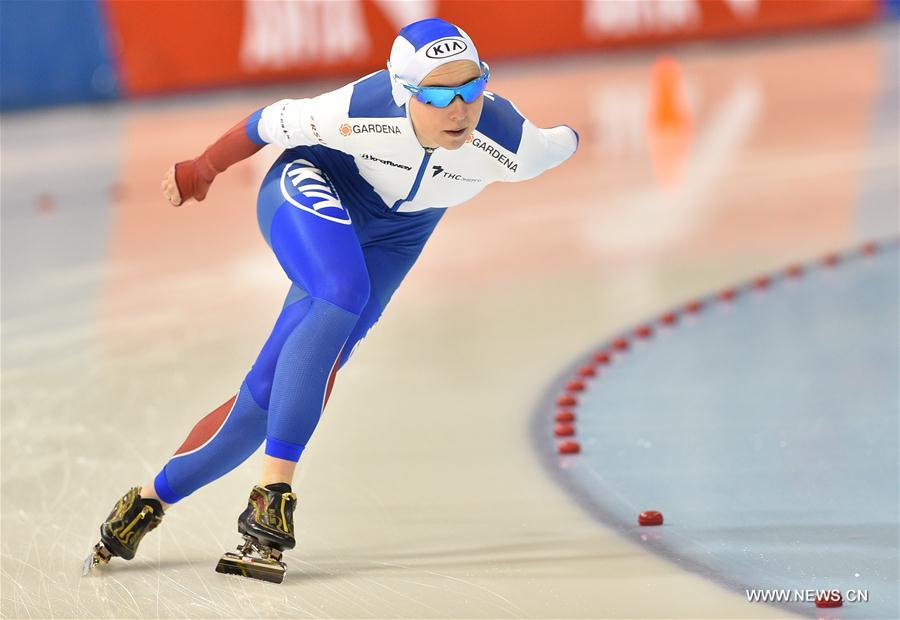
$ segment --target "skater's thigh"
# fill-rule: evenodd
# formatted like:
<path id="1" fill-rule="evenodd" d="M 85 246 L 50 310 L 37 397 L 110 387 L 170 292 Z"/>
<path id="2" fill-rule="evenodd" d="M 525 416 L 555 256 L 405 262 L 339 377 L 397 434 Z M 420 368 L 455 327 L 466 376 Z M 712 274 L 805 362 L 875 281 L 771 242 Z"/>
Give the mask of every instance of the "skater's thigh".
<path id="1" fill-rule="evenodd" d="M 260 193 L 260 221 L 263 231 L 284 271 L 293 283 L 313 297 L 326 300 L 354 313 L 361 311 L 369 297 L 369 278 L 362 249 L 348 213 L 338 198 L 325 174 L 306 159 L 291 156 L 288 150 L 274 165 L 267 176 Z"/>
<path id="2" fill-rule="evenodd" d="M 355 326 L 341 355 L 340 367 L 346 363 L 360 342 L 379 319 L 387 306 L 389 301 L 418 258 L 425 243 L 441 215 L 437 215 L 427 229 L 417 235 L 414 242 L 408 242 L 403 244 L 383 242 L 365 246 L 363 250 L 371 285 L 370 297 Z"/>

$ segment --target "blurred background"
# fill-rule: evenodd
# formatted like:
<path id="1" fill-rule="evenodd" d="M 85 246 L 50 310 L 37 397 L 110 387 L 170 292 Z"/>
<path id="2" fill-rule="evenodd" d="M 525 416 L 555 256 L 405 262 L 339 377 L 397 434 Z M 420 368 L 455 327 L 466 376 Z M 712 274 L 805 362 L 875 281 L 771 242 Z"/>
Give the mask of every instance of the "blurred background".
<path id="1" fill-rule="evenodd" d="M 815 607 L 751 604 L 721 563 L 703 570 L 660 553 L 597 515 L 553 473 L 557 446 L 548 429 L 533 430 L 561 376 L 604 339 L 680 303 L 767 272 L 871 241 L 891 244 L 898 234 L 898 13 L 897 0 L 480 0 L 3 1 L 0 5 L 0 219 L 2 227 L 2 617 L 759 617 L 816 614 Z M 234 393 L 269 332 L 289 284 L 255 226 L 255 191 L 278 152 L 271 146 L 220 175 L 204 203 L 174 210 L 162 199 L 158 181 L 174 162 L 194 157 L 238 119 L 278 99 L 315 96 L 383 67 L 396 32 L 410 21 L 441 16 L 467 30 L 492 68 L 491 86 L 541 127 L 565 123 L 581 132 L 580 150 L 569 162 L 526 184 L 496 184 L 465 205 L 450 210 L 390 307 L 343 373 L 297 474 L 299 547 L 288 559 L 288 576 L 280 588 L 214 574 L 215 560 L 237 542 L 233 524 L 258 470 L 260 456 L 178 505 L 142 544 L 141 556 L 84 580 L 79 569 L 114 498 L 157 472 L 196 421 Z M 897 492 L 896 399 L 874 405 L 890 414 L 880 434 L 891 439 L 876 455 L 892 498 Z M 880 505 L 888 537 L 863 541 L 897 559 L 897 511 Z M 874 607 L 829 611 L 832 617 L 896 617 L 896 592 Z M 896 320 L 875 319 L 884 342 L 897 342 Z M 842 316 L 826 314 L 816 340 L 842 328 Z M 890 353 L 879 363 L 895 393 L 897 359 Z M 668 433 L 685 446 L 704 437 L 675 429 Z M 785 587 L 813 587 L 801 569 Z M 664 374 L 641 386 L 671 390 Z M 745 351 L 740 341 L 723 340 L 714 347 Z M 810 341 L 787 341 L 792 347 L 816 352 Z M 721 454 L 696 465 L 713 472 Z"/>

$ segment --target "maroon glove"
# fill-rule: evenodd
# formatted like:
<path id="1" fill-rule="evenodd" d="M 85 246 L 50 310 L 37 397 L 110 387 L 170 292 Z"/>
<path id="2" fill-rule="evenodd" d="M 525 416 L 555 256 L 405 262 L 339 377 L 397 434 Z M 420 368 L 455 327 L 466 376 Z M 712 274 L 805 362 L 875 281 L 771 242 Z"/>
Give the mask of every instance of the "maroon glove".
<path id="1" fill-rule="evenodd" d="M 183 203 L 190 198 L 201 201 L 205 198 L 216 175 L 224 171 L 233 164 L 249 157 L 259 151 L 264 145 L 253 142 L 247 135 L 246 129 L 247 117 L 230 129 L 196 159 L 184 161 L 175 164 L 175 180 Z"/>

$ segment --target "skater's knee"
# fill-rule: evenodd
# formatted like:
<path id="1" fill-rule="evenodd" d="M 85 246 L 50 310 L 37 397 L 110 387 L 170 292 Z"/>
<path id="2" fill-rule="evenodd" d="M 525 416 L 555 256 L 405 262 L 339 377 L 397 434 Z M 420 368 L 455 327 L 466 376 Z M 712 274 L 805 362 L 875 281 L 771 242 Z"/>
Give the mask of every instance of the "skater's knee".
<path id="1" fill-rule="evenodd" d="M 309 292 L 313 298 L 324 301 L 356 315 L 361 314 L 369 299 L 371 288 L 369 277 L 366 269 L 362 266 L 355 268 L 347 269 L 330 273 L 318 279 L 315 288 Z"/>
<path id="2" fill-rule="evenodd" d="M 260 408 L 266 410 L 268 409 L 271 392 L 273 377 L 270 372 L 265 372 L 254 365 L 246 376 L 245 383 L 252 399 Z"/>

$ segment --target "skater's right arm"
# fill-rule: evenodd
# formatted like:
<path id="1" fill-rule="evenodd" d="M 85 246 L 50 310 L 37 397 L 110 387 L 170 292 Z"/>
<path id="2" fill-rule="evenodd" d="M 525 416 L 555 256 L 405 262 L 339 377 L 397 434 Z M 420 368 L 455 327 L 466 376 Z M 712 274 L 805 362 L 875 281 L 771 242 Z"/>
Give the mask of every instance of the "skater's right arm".
<path id="1" fill-rule="evenodd" d="M 310 99 L 284 99 L 257 111 L 235 125 L 197 158 L 177 163 L 163 178 L 162 189 L 165 196 L 173 205 L 177 206 L 191 199 L 201 201 L 205 198 L 215 177 L 232 165 L 254 154 L 267 144 L 276 144 L 285 149 L 305 145 L 323 144 L 327 146 L 337 141 L 339 123 L 331 122 L 332 118 L 346 111 L 351 90 L 345 87 Z"/>
<path id="2" fill-rule="evenodd" d="M 231 128 L 197 158 L 176 163 L 174 167 L 167 172 L 163 179 L 162 189 L 166 197 L 173 205 L 177 206 L 191 199 L 202 201 L 206 196 L 215 177 L 233 164 L 253 155 L 263 147 L 265 143 L 253 141 L 249 131 L 249 126 L 255 114 L 246 118 Z"/>

